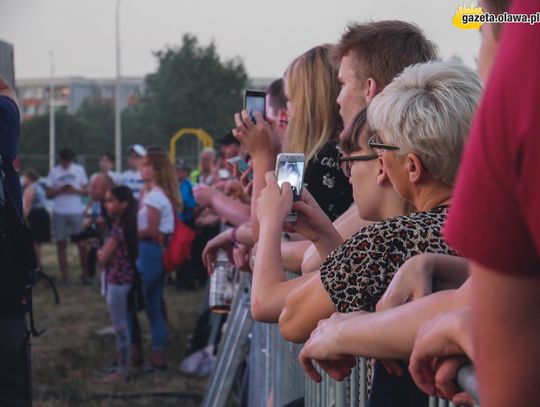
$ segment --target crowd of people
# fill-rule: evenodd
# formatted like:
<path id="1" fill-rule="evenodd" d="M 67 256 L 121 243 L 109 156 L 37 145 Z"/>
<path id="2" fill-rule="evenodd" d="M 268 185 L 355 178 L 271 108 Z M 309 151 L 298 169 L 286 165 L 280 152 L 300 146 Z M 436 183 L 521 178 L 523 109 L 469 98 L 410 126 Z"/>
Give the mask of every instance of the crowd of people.
<path id="1" fill-rule="evenodd" d="M 84 167 L 76 162 L 75 152 L 65 147 L 59 151 L 59 162 L 43 181 L 35 170 L 29 168 L 22 177 L 23 195 L 23 213 L 32 230 L 37 258 L 40 263 L 42 244 L 55 238 L 61 283 L 68 286 L 74 283 L 68 271 L 67 246 L 71 242 L 77 245 L 81 268 L 80 284 L 91 285 L 99 278 L 106 299 L 116 336 L 116 360 L 104 370 L 111 380 L 124 380 L 127 376 L 129 363 L 139 366 L 143 364 L 141 334 L 137 314 L 144 304 L 151 328 L 152 350 L 149 363 L 144 368 L 149 371 L 165 370 L 167 366 L 165 354 L 166 330 L 166 306 L 164 300 L 164 288 L 166 281 L 173 283 L 179 291 L 205 287 L 208 277 L 206 268 L 202 263 L 202 251 L 206 243 L 220 231 L 221 218 L 207 206 L 216 191 L 231 193 L 237 186 L 231 182 L 233 166 L 226 161 L 239 156 L 241 148 L 239 142 L 229 132 L 219 143 L 220 153 L 211 148 L 205 149 L 200 153 L 198 169 L 192 170 L 181 158 L 172 164 L 167 151 L 159 146 L 129 145 L 127 153 L 128 169 L 120 174 L 113 171 L 114 156 L 105 152 L 99 160 L 99 171 L 88 178 Z M 164 278 L 163 253 L 174 230 L 176 218 L 197 231 L 197 238 L 193 243 L 191 257 L 176 270 L 176 277 Z M 243 222 L 249 215 L 249 206 L 243 202 L 245 217 L 232 210 L 230 216 L 239 217 Z M 47 198 L 52 201 L 51 216 L 47 208 Z M 214 185 L 220 187 L 214 191 Z"/>
<path id="2" fill-rule="evenodd" d="M 539 58 L 529 58 L 525 44 L 538 34 L 538 26 L 490 24 L 482 25 L 477 73 L 457 60 L 441 61 L 435 44 L 427 39 L 418 27 L 400 20 L 348 25 L 337 45 L 320 45 L 295 58 L 283 74 L 283 96 L 278 107 L 271 93 L 277 82 L 268 89 L 266 118 L 255 112 L 255 123 L 246 110 L 236 114 L 233 132 L 249 156 L 253 177 L 250 188 L 250 220 L 222 232 L 208 243 L 202 255 L 209 271 L 219 249 L 226 249 L 238 268 L 253 271 L 251 309 L 254 320 L 278 324 L 284 340 L 305 344 L 299 360 L 308 375 L 316 381 L 322 380 L 315 363 L 338 381 L 348 376 L 358 357 L 374 359 L 368 377 L 370 405 L 428 405 L 428 394 L 453 400 L 457 404 L 472 405 L 473 399 L 455 386 L 456 374 L 460 366 L 473 362 L 478 372 L 482 405 L 535 405 L 539 396 L 533 385 L 539 373 L 535 365 L 539 324 L 529 309 L 537 303 L 538 244 L 533 169 L 535 103 L 538 89 L 512 90 L 507 79 L 518 76 L 532 82 Z M 302 153 L 306 158 L 305 184 L 299 202 L 290 184 L 279 185 L 273 165 L 279 152 Z M 485 1 L 480 4 L 485 11 L 499 14 L 510 11 L 510 1 Z M 535 13 L 540 4 L 526 0 L 514 2 L 519 13 Z M 207 201 L 225 219 L 230 208 Z M 295 222 L 286 221 L 292 211 L 299 215 Z M 289 279 L 285 271 L 298 272 L 298 278 Z M 516 342 L 521 346 L 516 358 Z"/>
<path id="3" fill-rule="evenodd" d="M 349 24 L 336 44 L 317 46 L 294 58 L 281 77 L 266 88 L 266 115 L 241 111 L 234 116 L 234 128 L 220 141 L 219 150 L 204 149 L 194 172 L 181 160 L 173 163 L 161 147 L 134 145 L 128 149 L 129 171 L 113 173 L 114 156 L 103 154 L 99 172 L 89 179 L 69 148 L 59 151 L 59 162 L 42 186 L 34 170 L 24 172 L 23 212 L 33 229 L 38 258 L 41 244 L 51 238 L 45 198 L 53 198 L 52 225 L 62 280 L 69 282 L 66 248 L 69 238 L 78 245 L 83 281 L 86 285 L 99 269 L 116 337 L 116 357 L 107 377 L 113 380 L 126 380 L 130 365 L 142 366 L 142 344 L 137 312 L 144 301 L 151 331 L 152 351 L 147 370 L 166 370 L 167 309 L 164 300 L 165 275 L 161 256 L 179 220 L 197 231 L 189 259 L 175 272 L 177 288 L 205 287 L 223 250 L 237 270 L 252 273 L 251 309 L 254 320 L 278 325 L 284 340 L 305 344 L 298 361 L 312 380 L 322 380 L 315 363 L 337 381 L 349 376 L 359 357 L 373 359 L 368 372 L 369 406 L 428 406 L 428 394 L 473 406 L 473 399 L 454 384 L 457 370 L 471 361 L 477 369 L 482 406 L 537 405 L 540 401 L 536 380 L 540 375 L 536 362 L 540 325 L 534 310 L 540 296 L 536 173 L 538 145 L 535 128 L 540 56 L 529 51 L 540 31 L 539 25 L 483 24 L 477 72 L 455 59 L 441 61 L 437 47 L 415 24 L 394 20 Z M 275 173 L 276 159 L 280 153 L 304 154 L 303 188 L 298 200 L 289 183 L 279 184 Z M 482 9 L 498 15 L 505 12 L 534 13 L 540 9 L 538 0 L 481 0 Z M 86 208 L 80 201 L 88 193 Z M 289 280 L 286 271 L 298 274 Z"/>

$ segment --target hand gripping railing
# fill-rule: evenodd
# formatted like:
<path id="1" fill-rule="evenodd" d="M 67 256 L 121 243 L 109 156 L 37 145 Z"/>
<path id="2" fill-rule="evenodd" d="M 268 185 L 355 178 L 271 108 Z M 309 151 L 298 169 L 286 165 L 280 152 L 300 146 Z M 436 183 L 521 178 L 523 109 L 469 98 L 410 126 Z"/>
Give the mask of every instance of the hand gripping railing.
<path id="1" fill-rule="evenodd" d="M 251 274 L 242 273 L 239 291 L 233 303 L 214 369 L 211 376 L 209 385 L 202 407 L 220 407 L 226 404 L 235 374 L 249 351 L 248 366 L 248 407 L 282 406 L 303 396 L 305 407 L 365 407 L 367 403 L 367 377 L 366 360 L 360 358 L 350 377 L 341 382 L 337 382 L 320 370 L 323 379 L 321 383 L 315 383 L 305 376 L 298 362 L 298 354 L 303 347 L 286 341 L 281 337 L 278 325 L 253 322 L 250 312 L 250 300 Z M 460 369 L 457 379 L 460 386 L 470 394 L 478 403 L 478 394 L 476 390 L 476 382 L 472 366 L 466 365 Z M 431 397 L 429 407 L 450 407 L 455 406 L 450 401 Z"/>

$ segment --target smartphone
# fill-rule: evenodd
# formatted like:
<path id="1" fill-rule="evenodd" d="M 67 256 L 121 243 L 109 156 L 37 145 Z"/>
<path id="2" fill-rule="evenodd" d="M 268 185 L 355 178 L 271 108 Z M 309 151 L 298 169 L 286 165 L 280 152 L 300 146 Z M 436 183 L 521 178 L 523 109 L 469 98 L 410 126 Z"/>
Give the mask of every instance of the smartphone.
<path id="1" fill-rule="evenodd" d="M 254 90 L 245 90 L 244 95 L 244 105 L 243 107 L 248 113 L 254 124 L 256 122 L 255 117 L 255 112 L 260 112 L 263 118 L 266 119 L 266 92 L 262 91 Z"/>
<path id="2" fill-rule="evenodd" d="M 248 164 L 245 160 L 238 156 L 232 158 L 227 160 L 228 163 L 232 166 L 236 163 L 238 163 L 238 169 L 241 174 L 248 170 Z"/>
<path id="3" fill-rule="evenodd" d="M 298 201 L 300 198 L 302 189 L 305 164 L 305 158 L 304 154 L 281 153 L 277 156 L 276 165 L 276 169 L 275 171 L 278 185 L 281 187 L 284 182 L 288 182 L 291 186 L 294 201 Z M 285 222 L 295 222 L 298 218 L 298 212 L 292 211 L 285 220 Z"/>

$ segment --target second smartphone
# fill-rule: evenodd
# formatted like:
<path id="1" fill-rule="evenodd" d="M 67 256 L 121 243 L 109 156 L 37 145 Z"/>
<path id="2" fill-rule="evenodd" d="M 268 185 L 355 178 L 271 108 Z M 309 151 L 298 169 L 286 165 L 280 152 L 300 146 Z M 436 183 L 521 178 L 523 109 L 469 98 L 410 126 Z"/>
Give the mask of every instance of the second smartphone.
<path id="1" fill-rule="evenodd" d="M 277 156 L 275 173 L 276 173 L 277 182 L 280 188 L 284 182 L 288 182 L 291 186 L 294 201 L 299 201 L 302 189 L 305 165 L 305 158 L 304 154 L 282 153 Z M 298 218 L 298 212 L 292 211 L 285 220 L 285 222 L 295 222 Z"/>

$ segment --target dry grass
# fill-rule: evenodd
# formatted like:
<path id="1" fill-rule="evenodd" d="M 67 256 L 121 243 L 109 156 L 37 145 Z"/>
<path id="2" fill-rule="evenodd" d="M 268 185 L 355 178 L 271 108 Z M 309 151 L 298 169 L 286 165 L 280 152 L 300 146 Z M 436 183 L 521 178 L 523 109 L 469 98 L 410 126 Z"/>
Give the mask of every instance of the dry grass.
<path id="1" fill-rule="evenodd" d="M 52 292 L 43 282 L 34 289 L 34 300 L 35 318 L 38 329 L 47 328 L 47 332 L 42 336 L 32 340 L 34 405 L 38 407 L 93 406 L 199 406 L 207 381 L 181 375 L 176 368 L 184 355 L 187 335 L 192 331 L 200 302 L 201 292 L 179 293 L 168 285 L 165 295 L 170 321 L 167 350 L 169 368 L 166 373 L 136 373 L 129 382 L 118 384 L 104 383 L 98 371 L 113 360 L 114 340 L 112 336 L 97 336 L 96 331 L 111 324 L 104 299 L 100 294 L 98 284 L 87 286 L 76 284 L 70 286 L 58 285 L 62 303 L 57 306 L 53 305 Z M 55 248 L 48 244 L 44 249 L 44 270 L 59 281 Z M 74 281 L 79 274 L 78 261 L 74 247 L 69 248 L 69 260 L 71 276 Z M 146 316 L 141 312 L 140 318 L 144 335 L 149 332 Z M 149 338 L 145 336 L 146 356 L 149 350 Z"/>

